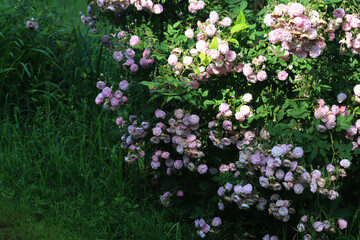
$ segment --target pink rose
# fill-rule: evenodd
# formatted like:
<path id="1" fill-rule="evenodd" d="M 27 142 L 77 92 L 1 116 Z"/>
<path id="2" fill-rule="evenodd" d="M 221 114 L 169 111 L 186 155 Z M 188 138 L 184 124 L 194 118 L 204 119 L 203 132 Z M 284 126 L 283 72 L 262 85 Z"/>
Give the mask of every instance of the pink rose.
<path id="1" fill-rule="evenodd" d="M 138 36 L 132 36 L 130 39 L 130 46 L 132 46 L 132 47 L 136 45 L 140 44 L 140 40 Z"/>
<path id="2" fill-rule="evenodd" d="M 286 71 L 283 71 L 279 72 L 277 76 L 279 80 L 284 81 L 288 78 L 288 73 Z"/>

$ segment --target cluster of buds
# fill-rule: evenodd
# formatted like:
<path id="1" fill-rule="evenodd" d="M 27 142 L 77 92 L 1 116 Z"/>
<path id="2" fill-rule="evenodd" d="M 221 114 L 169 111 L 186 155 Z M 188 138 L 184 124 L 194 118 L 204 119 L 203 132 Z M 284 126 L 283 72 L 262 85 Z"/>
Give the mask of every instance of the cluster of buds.
<path id="1" fill-rule="evenodd" d="M 281 45 L 281 51 L 285 50 L 285 54 L 294 54 L 300 58 L 317 58 L 325 47 L 326 46 L 324 37 L 322 36 L 321 31 L 328 24 L 320 18 L 319 12 L 306 9 L 302 4 L 290 2 L 288 5 L 282 4 L 277 5 L 272 13 L 265 15 L 264 22 L 267 26 L 272 27 L 272 31 L 269 34 L 269 42 L 274 45 L 279 44 Z"/>
<path id="2" fill-rule="evenodd" d="M 107 109 L 116 110 L 118 109 L 120 105 L 124 105 L 128 100 L 129 99 L 125 96 L 124 96 L 122 91 L 126 91 L 127 90 L 129 85 L 127 81 L 125 80 L 124 80 L 119 83 L 120 90 L 115 91 L 113 95 L 112 90 L 110 87 L 106 87 L 105 83 L 101 81 L 98 81 L 96 85 L 98 89 L 102 90 L 102 92 L 98 94 L 95 100 L 95 103 L 98 104 L 104 102 L 104 109 L 109 110 Z"/>
<path id="3" fill-rule="evenodd" d="M 199 230 L 197 230 L 197 235 L 201 237 L 201 238 L 205 238 L 206 234 L 213 231 L 209 223 L 208 225 L 204 219 L 196 219 L 195 222 L 195 228 Z M 211 223 L 212 226 L 215 227 L 219 227 L 222 223 L 221 218 L 219 217 L 214 217 Z"/>
<path id="4" fill-rule="evenodd" d="M 126 157 L 125 155 L 125 162 L 129 163 L 133 163 L 138 159 L 145 156 L 145 152 L 140 148 L 139 143 L 134 144 L 136 145 L 133 144 L 128 147 L 128 153 Z"/>
<path id="5" fill-rule="evenodd" d="M 331 225 L 330 221 L 326 220 L 322 221 L 308 221 L 308 217 L 309 216 L 305 215 L 301 217 L 301 221 L 297 226 L 297 231 L 300 232 L 304 233 L 308 230 L 307 229 L 315 228 L 313 229 L 317 232 L 323 232 L 323 230 L 326 230 L 335 233 L 335 228 L 331 226 Z M 311 238 L 310 234 L 305 234 L 304 239 L 308 239 L 310 240 Z M 312 224 L 310 223 L 313 222 Z"/>
<path id="6" fill-rule="evenodd" d="M 153 13 L 158 14 L 162 13 L 163 11 L 163 6 L 160 4 L 155 4 L 150 0 L 120 0 L 122 1 L 116 0 L 97 0 L 97 4 L 101 9 L 102 11 L 106 11 L 113 12 L 117 14 L 118 14 L 126 10 L 130 5 L 134 5 L 138 11 L 141 11 L 145 9 Z"/>
<path id="7" fill-rule="evenodd" d="M 324 123 L 322 124 L 317 125 L 316 129 L 320 132 L 325 132 L 326 130 L 333 129 L 336 127 L 336 117 L 341 115 L 345 116 L 349 114 L 349 111 L 347 111 L 345 106 L 332 105 L 331 109 L 328 105 L 325 105 L 325 103 L 323 99 L 319 99 L 318 102 L 319 105 L 316 106 L 315 109 L 314 115 L 316 119 L 319 119 Z"/>
<path id="8" fill-rule="evenodd" d="M 87 13 L 88 17 L 84 16 L 86 15 L 81 15 L 81 20 L 84 25 L 88 25 L 91 29 L 94 34 L 97 34 L 98 32 L 95 25 L 97 20 L 97 18 L 94 14 L 93 16 L 93 10 L 91 6 L 88 6 L 87 9 Z"/>
<path id="9" fill-rule="evenodd" d="M 265 70 L 266 66 L 267 65 L 263 64 L 266 60 L 266 57 L 262 56 L 253 59 L 251 63 L 244 64 L 240 64 L 238 68 L 237 67 L 237 72 L 242 71 L 242 72 L 245 76 L 248 82 L 255 83 L 258 81 L 265 81 L 267 78 L 267 74 Z"/>
<path id="10" fill-rule="evenodd" d="M 289 200 L 281 200 L 278 194 L 275 194 L 270 197 L 270 200 L 275 201 L 271 203 L 270 202 L 268 210 L 269 214 L 274 216 L 275 218 L 276 219 L 285 222 L 289 221 L 290 217 L 290 214 L 295 214 L 295 209 L 291 208 L 290 209 L 290 204 Z"/>
<path id="11" fill-rule="evenodd" d="M 149 129 L 149 123 L 147 122 L 142 122 L 140 126 L 137 122 L 137 117 L 133 115 L 130 115 L 129 120 L 130 124 L 128 125 L 127 130 L 128 133 L 121 136 L 121 148 L 124 149 L 128 149 L 128 154 L 125 158 L 126 162 L 132 163 L 139 158 L 145 156 L 145 152 L 140 148 L 140 145 L 144 142 L 140 140 L 146 137 L 146 130 Z M 123 120 L 122 116 L 121 118 L 116 119 L 116 124 L 121 127 L 125 126 L 127 122 Z"/>
<path id="12" fill-rule="evenodd" d="M 164 207 L 168 207 L 170 205 L 170 201 L 171 193 L 168 191 L 166 192 L 162 195 L 160 195 L 160 199 L 161 203 Z"/>
<path id="13" fill-rule="evenodd" d="M 111 45 L 113 49 L 118 49 L 115 51 L 113 51 L 113 59 L 117 62 L 122 64 L 125 69 L 129 68 L 131 72 L 134 76 L 139 69 L 139 67 L 134 60 L 136 53 L 132 48 L 136 45 L 140 44 L 140 40 L 138 36 L 134 35 L 129 39 L 127 39 L 127 35 L 125 31 L 121 31 L 117 34 L 110 35 L 113 37 L 115 43 Z M 142 58 L 140 58 L 139 63 L 142 68 L 146 69 L 150 67 L 154 62 L 154 58 L 149 58 L 151 53 L 151 49 L 145 49 L 142 54 Z M 109 44 L 113 42 L 109 39 Z M 128 43 L 131 47 L 128 47 L 127 47 Z"/>
<path id="14" fill-rule="evenodd" d="M 336 232 L 335 227 L 335 223 L 331 223 L 331 222 L 327 220 L 321 221 L 315 221 L 311 216 L 311 221 L 308 221 L 308 217 L 309 216 L 305 215 L 301 217 L 301 221 L 297 226 L 297 231 L 300 232 L 304 233 L 313 228 L 316 232 L 330 232 L 334 233 Z M 337 223 L 338 223 L 340 229 L 343 230 L 347 228 L 347 221 L 343 219 L 338 219 Z M 304 239 L 306 240 L 310 240 L 312 239 L 311 235 L 308 233 L 304 235 Z"/>

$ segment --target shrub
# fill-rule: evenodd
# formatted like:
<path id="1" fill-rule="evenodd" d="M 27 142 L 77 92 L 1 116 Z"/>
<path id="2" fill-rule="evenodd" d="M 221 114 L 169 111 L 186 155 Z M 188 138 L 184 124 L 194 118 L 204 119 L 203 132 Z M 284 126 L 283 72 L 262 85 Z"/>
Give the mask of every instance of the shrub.
<path id="1" fill-rule="evenodd" d="M 354 217 L 350 230 L 346 230 L 356 205 L 344 206 L 357 192 L 340 195 L 346 189 L 343 178 L 353 174 L 358 165 L 354 160 L 359 153 L 359 86 L 360 20 L 355 3 L 332 1 L 271 2 L 230 0 L 222 1 L 162 1 L 162 5 L 148 1 L 121 1 L 99 0 L 88 7 L 88 16 L 82 16 L 82 21 L 98 33 L 102 22 L 113 26 L 112 30 L 101 39 L 114 60 L 121 75 L 120 79 L 108 79 L 96 85 L 101 91 L 94 102 L 117 112 L 116 123 L 121 134 L 121 145 L 126 156 L 124 161 L 147 170 L 162 193 L 160 197 L 162 205 L 173 209 L 184 208 L 190 218 L 194 220 L 198 236 L 229 236 L 227 230 L 236 222 L 240 224 L 242 237 L 251 236 L 266 239 L 288 238 L 295 236 L 307 239 L 351 237 L 356 230 Z"/>

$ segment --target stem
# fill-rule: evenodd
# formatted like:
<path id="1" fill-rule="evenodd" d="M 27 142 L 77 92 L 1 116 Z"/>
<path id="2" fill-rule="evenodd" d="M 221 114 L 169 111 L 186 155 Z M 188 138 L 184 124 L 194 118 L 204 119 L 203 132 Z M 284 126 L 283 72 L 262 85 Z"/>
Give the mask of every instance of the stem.
<path id="1" fill-rule="evenodd" d="M 331 145 L 331 149 L 332 147 L 333 154 L 332 158 L 331 163 L 333 163 L 335 157 L 335 153 L 334 144 L 332 133 L 330 131 Z"/>

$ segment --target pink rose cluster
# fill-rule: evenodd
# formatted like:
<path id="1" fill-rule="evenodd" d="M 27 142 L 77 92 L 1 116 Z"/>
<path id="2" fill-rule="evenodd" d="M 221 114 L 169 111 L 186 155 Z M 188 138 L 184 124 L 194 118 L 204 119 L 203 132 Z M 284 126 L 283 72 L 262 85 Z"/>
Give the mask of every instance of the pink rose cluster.
<path id="1" fill-rule="evenodd" d="M 317 192 L 328 197 L 331 200 L 335 199 L 338 195 L 336 191 L 327 189 L 326 186 L 332 186 L 335 179 L 329 177 L 325 179 L 321 178 L 322 172 L 316 169 L 310 174 L 304 167 L 298 165 L 297 159 L 303 158 L 304 152 L 300 146 L 294 148 L 290 145 L 283 144 L 274 146 L 270 151 L 266 149 L 262 149 L 261 145 L 254 140 L 250 146 L 254 146 L 252 148 L 248 147 L 242 149 L 239 154 L 239 159 L 236 163 L 237 169 L 246 169 L 254 174 L 258 170 L 261 174 L 259 181 L 261 187 L 273 190 L 274 191 L 279 191 L 283 188 L 288 191 L 292 189 L 297 194 L 302 194 L 306 187 L 309 187 L 311 192 L 315 193 Z M 339 169 L 339 175 L 344 177 L 344 169 Z M 348 162 L 344 161 L 342 165 L 349 166 Z"/>
<path id="2" fill-rule="evenodd" d="M 208 123 L 209 133 L 209 138 L 217 148 L 223 149 L 227 146 L 234 144 L 238 147 L 242 146 L 251 142 L 251 141 L 255 135 L 251 131 L 241 130 L 241 131 L 236 129 L 238 128 L 235 123 L 229 118 L 233 116 L 233 112 L 230 109 L 229 104 L 225 103 L 221 103 L 219 107 L 219 112 L 216 116 L 217 120 L 212 121 Z M 235 119 L 241 122 L 245 121 L 246 117 L 250 117 L 254 115 L 251 109 L 248 105 L 242 105 L 239 110 L 239 111 L 235 113 Z M 252 96 L 250 97 L 251 94 L 247 96 L 249 101 L 251 101 Z M 240 137 L 242 139 L 240 142 Z"/>
<path id="3" fill-rule="evenodd" d="M 135 52 L 132 48 L 128 48 L 121 51 L 121 50 L 113 52 L 113 57 L 116 62 L 124 62 L 123 65 L 125 69 L 129 68 L 132 75 L 135 75 L 139 68 L 134 59 L 136 53 Z M 154 62 L 154 58 L 149 58 L 151 53 L 151 49 L 145 49 L 142 54 L 142 58 L 140 58 L 139 63 L 142 68 L 146 69 L 150 67 Z M 126 32 L 124 31 L 120 31 L 117 35 L 113 34 L 111 35 L 116 39 L 120 39 L 120 43 L 117 45 L 122 46 L 126 46 Z M 129 45 L 132 47 L 141 43 L 139 37 L 134 35 L 129 40 Z"/>
<path id="4" fill-rule="evenodd" d="M 206 234 L 210 232 L 211 231 L 211 227 L 210 224 L 207 224 L 204 219 L 196 219 L 195 222 L 195 228 L 199 230 L 197 230 L 197 235 L 202 238 L 205 238 Z M 219 217 L 214 217 L 212 221 L 211 220 L 211 225 L 214 227 L 219 227 L 222 223 L 221 218 Z"/>
<path id="5" fill-rule="evenodd" d="M 121 106 L 119 105 L 123 105 L 128 101 L 128 97 L 124 96 L 122 91 L 121 90 L 126 91 L 128 87 L 128 84 L 126 80 L 123 80 L 123 81 L 119 83 L 120 90 L 114 91 L 116 92 L 112 93 L 112 89 L 110 87 L 106 87 L 106 84 L 102 81 L 98 81 L 97 84 L 97 88 L 101 90 L 102 90 L 102 92 L 98 94 L 95 100 L 95 103 L 98 104 L 104 102 L 104 109 L 109 110 L 107 109 L 116 110 Z"/>
<path id="6" fill-rule="evenodd" d="M 155 128 L 153 128 L 153 137 L 149 140 L 153 143 L 158 144 L 162 139 L 165 144 L 171 143 L 172 147 L 175 149 L 178 154 L 183 155 L 183 159 L 174 161 L 172 160 L 166 164 L 168 168 L 167 172 L 170 175 L 172 167 L 178 170 L 183 167 L 187 167 L 190 171 L 194 171 L 196 167 L 193 162 L 190 162 L 190 158 L 200 159 L 200 158 L 204 157 L 204 153 L 200 149 L 202 146 L 202 142 L 197 138 L 200 136 L 198 131 L 200 118 L 194 114 L 185 113 L 182 109 L 176 109 L 174 113 L 174 118 L 169 118 L 168 122 L 169 126 L 168 126 L 161 122 L 157 123 Z M 207 172 L 207 166 L 203 164 L 198 166 L 198 173 L 203 174 Z M 159 109 L 155 113 L 157 118 L 165 119 L 166 113 Z M 157 163 L 154 165 L 158 167 L 161 165 Z M 158 161 L 158 158 L 153 156 L 153 162 L 155 157 Z"/>
<path id="7" fill-rule="evenodd" d="M 142 139 L 146 137 L 146 130 L 148 130 L 150 125 L 148 122 L 143 122 L 142 121 L 140 125 L 136 120 L 138 116 L 130 115 L 129 119 L 129 123 L 128 123 L 121 117 L 117 118 L 116 120 L 116 124 L 122 128 L 127 130 L 127 133 L 122 135 L 121 138 L 121 145 L 120 145 L 122 149 L 127 149 L 128 151 L 126 158 L 125 156 L 125 161 L 129 163 L 133 163 L 135 161 L 139 158 L 145 156 L 145 152 L 143 151 L 142 150 L 140 146 L 144 145 L 143 144 L 143 140 Z M 127 128 L 124 127 L 127 125 Z"/>
<path id="8" fill-rule="evenodd" d="M 346 48 L 353 54 L 360 54 L 360 18 L 359 14 L 346 14 L 344 9 L 339 8 L 334 10 L 333 14 L 335 19 L 332 19 L 329 24 L 329 28 L 327 30 L 329 33 L 329 39 L 335 39 L 335 33 L 334 35 L 335 30 L 341 27 L 341 29 L 344 33 L 344 37 L 338 42 L 341 44 L 340 53 L 345 54 L 348 52 Z"/>
<path id="9" fill-rule="evenodd" d="M 327 105 L 325 105 L 325 103 L 323 99 L 318 99 L 318 104 L 315 108 L 314 115 L 316 119 L 320 119 L 323 124 L 321 124 L 317 125 L 316 129 L 320 132 L 325 132 L 326 130 L 333 129 L 336 127 L 336 117 L 341 116 L 339 115 L 345 116 L 349 114 L 349 111 L 347 111 L 345 106 L 332 105 L 331 108 Z"/>
<path id="10" fill-rule="evenodd" d="M 97 6 L 99 6 L 100 7 L 102 11 L 106 11 L 113 12 L 117 14 L 126 10 L 130 5 L 134 5 L 138 11 L 147 10 L 153 13 L 157 14 L 161 14 L 163 11 L 163 6 L 160 4 L 154 4 L 152 0 L 125 0 L 121 1 L 115 0 L 97 0 Z"/>
<path id="11" fill-rule="evenodd" d="M 205 81 L 209 79 L 212 74 L 218 76 L 227 74 L 235 71 L 234 65 L 237 55 L 235 52 L 230 50 L 228 42 L 220 38 L 220 31 L 217 27 L 226 27 L 231 25 L 231 18 L 226 17 L 219 22 L 219 16 L 217 12 L 213 11 L 210 14 L 208 19 L 203 23 L 199 21 L 198 26 L 199 31 L 196 36 L 197 40 L 195 47 L 189 50 L 189 52 L 186 51 L 181 59 L 182 50 L 178 48 L 174 49 L 168 59 L 168 63 L 172 66 L 172 70 L 178 75 L 185 69 L 193 72 L 188 75 L 189 81 L 193 81 L 192 85 L 196 85 L 196 90 L 199 84 L 198 81 Z M 192 38 L 196 35 L 192 29 L 187 29 L 184 35 L 188 38 Z M 199 66 L 201 59 L 207 59 L 209 62 Z M 217 41 L 217 46 L 215 46 L 210 49 L 211 44 L 214 40 Z"/>
<path id="12" fill-rule="evenodd" d="M 190 0 L 189 1 L 188 0 L 189 4 L 188 10 L 192 13 L 195 13 L 200 10 L 204 9 L 206 4 L 205 3 L 204 1 Z"/>
<path id="13" fill-rule="evenodd" d="M 285 55 L 290 54 L 294 54 L 300 58 L 317 58 L 326 46 L 325 40 L 320 31 L 328 24 L 323 20 L 322 20 L 318 11 L 306 9 L 302 4 L 290 2 L 288 5 L 282 4 L 277 5 L 272 13 L 267 14 L 264 18 L 264 22 L 267 26 L 272 28 L 272 30 L 269 34 L 269 42 L 274 45 L 281 45 L 281 51 L 285 51 Z"/>
<path id="14" fill-rule="evenodd" d="M 240 108 L 235 114 L 235 119 L 241 122 L 246 121 L 244 120 L 248 117 L 252 117 L 253 116 L 253 112 L 249 106 L 245 104 L 243 104 Z M 226 103 L 222 103 L 219 107 L 219 112 L 216 116 L 217 120 L 218 119 L 223 116 L 223 117 L 227 118 L 233 116 L 233 112 L 230 110 L 230 106 Z M 246 102 L 245 100 L 249 101 L 250 102 L 252 98 L 252 96 L 248 95 L 245 94 L 242 100 Z M 225 130 L 231 130 L 231 127 L 224 127 Z M 227 126 L 230 124 L 232 125 L 231 121 L 229 124 L 223 124 L 223 126 Z"/>
<path id="15" fill-rule="evenodd" d="M 251 63 L 243 64 L 243 63 L 237 66 L 236 68 L 236 72 L 242 72 L 248 81 L 252 83 L 255 83 L 259 81 L 265 81 L 267 78 L 267 74 L 265 70 L 266 66 L 264 63 L 266 61 L 266 57 L 264 56 L 261 56 L 254 58 Z"/>

